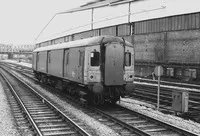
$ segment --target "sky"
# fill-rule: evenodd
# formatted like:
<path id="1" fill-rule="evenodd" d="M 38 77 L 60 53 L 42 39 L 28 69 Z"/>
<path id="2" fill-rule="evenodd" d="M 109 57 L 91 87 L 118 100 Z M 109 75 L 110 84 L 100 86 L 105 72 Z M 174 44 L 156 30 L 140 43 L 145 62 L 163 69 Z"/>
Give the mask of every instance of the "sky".
<path id="1" fill-rule="evenodd" d="M 44 27 L 56 13 L 78 7 L 92 0 L 0 0 L 0 44 L 33 44 L 35 43 L 35 39 Z"/>

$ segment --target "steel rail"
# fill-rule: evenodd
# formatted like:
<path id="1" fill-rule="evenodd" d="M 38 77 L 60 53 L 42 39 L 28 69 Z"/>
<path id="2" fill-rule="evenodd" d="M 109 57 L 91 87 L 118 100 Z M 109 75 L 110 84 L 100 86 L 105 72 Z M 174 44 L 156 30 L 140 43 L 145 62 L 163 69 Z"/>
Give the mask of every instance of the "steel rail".
<path id="1" fill-rule="evenodd" d="M 25 112 L 25 113 L 28 117 L 30 121 L 30 122 L 33 126 L 39 136 L 42 136 L 42 134 L 35 122 L 28 111 L 21 99 L 15 91 L 14 89 L 8 80 L 3 74 L 3 73 L 0 72 L 0 73 L 6 82 L 9 86 L 10 89 L 14 96 L 22 107 Z"/>
<path id="2" fill-rule="evenodd" d="M 119 123 L 120 125 L 125 127 L 126 128 L 130 130 L 128 131 L 133 131 L 135 133 L 140 135 L 141 136 L 151 136 L 151 135 L 141 130 L 126 123 L 122 121 L 115 118 L 116 117 L 112 117 L 112 116 L 107 114 L 100 110 L 101 109 L 95 108 L 93 107 L 94 110 L 103 116 L 104 116 L 114 121 L 115 122 Z"/>
<path id="3" fill-rule="evenodd" d="M 133 114 L 137 114 L 137 115 L 142 117 L 145 118 L 146 118 L 152 121 L 160 124 L 167 127 L 168 128 L 175 131 L 176 132 L 178 132 L 180 134 L 184 134 L 186 136 L 197 136 L 199 135 L 191 131 L 187 130 L 184 129 L 179 127 L 172 124 L 166 123 L 168 122 L 163 122 L 162 120 L 158 119 L 156 119 L 152 117 L 139 113 L 139 112 L 128 109 L 119 105 L 116 105 L 123 109 L 133 113 Z"/>
<path id="4" fill-rule="evenodd" d="M 162 124 L 168 128 L 175 131 L 176 132 L 180 133 L 181 134 L 195 136 L 198 135 L 190 131 L 186 130 L 183 129 L 176 126 L 162 121 L 157 119 L 151 118 L 153 117 L 147 117 L 149 118 L 154 122 L 158 122 Z M 133 128 L 133 127 L 129 125 L 130 126 L 129 127 L 127 126 L 127 127 L 130 131 L 132 128 L 132 132 L 133 130 L 136 131 L 138 134 L 143 135 L 147 135 L 142 132 L 140 132 L 141 130 L 136 129 L 138 128 Z M 116 121 L 116 118 L 113 117 L 109 115 L 103 115 L 109 117 L 111 119 Z M 124 123 L 126 122 L 120 121 L 120 122 L 119 124 L 124 126 L 129 124 Z M 148 116 L 138 113 L 136 114 L 141 114 L 138 116 L 143 116 L 143 118 L 145 118 Z M 132 112 L 136 112 L 131 110 L 129 111 Z M 126 108 L 124 109 L 128 110 L 130 109 L 126 109 Z M 97 108 L 96 110 L 98 111 Z M 123 108 L 125 107 L 121 107 Z"/>
<path id="5" fill-rule="evenodd" d="M 41 95 L 36 91 L 29 85 L 19 78 L 12 73 L 7 70 L 3 68 L 5 71 L 6 71 L 18 80 L 23 84 L 29 88 L 35 95 L 37 95 L 39 99 L 48 105 L 63 117 L 63 119 L 64 119 L 73 126 L 73 128 L 77 130 L 81 135 L 86 136 L 90 136 L 90 134 L 89 134 L 75 123 L 75 122 L 68 117 L 61 111 L 49 101 Z M 33 127 L 37 126 L 35 122 L 34 121 L 35 126 Z M 38 130 L 36 131 L 39 131 L 39 128 L 37 127 Z M 31 117 L 30 113 L 29 116 L 30 117 Z M 23 103 L 22 100 L 21 102 Z M 26 111 L 28 112 L 27 109 Z"/>

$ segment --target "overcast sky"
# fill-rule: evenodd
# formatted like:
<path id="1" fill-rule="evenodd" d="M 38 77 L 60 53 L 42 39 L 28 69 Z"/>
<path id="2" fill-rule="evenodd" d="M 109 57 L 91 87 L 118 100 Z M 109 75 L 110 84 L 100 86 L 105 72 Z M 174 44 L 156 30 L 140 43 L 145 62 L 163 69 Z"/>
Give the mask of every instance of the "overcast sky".
<path id="1" fill-rule="evenodd" d="M 56 13 L 77 7 L 86 3 L 93 0 L 0 0 L 0 43 L 7 44 L 34 44 L 35 40 L 35 39 L 39 33 L 42 29 L 48 22 L 53 16 Z"/>

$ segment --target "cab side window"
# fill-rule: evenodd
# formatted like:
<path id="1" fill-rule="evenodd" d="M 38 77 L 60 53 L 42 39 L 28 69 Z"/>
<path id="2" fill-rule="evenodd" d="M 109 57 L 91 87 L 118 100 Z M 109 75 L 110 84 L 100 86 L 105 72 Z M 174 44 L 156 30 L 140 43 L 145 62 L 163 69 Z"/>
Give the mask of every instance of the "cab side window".
<path id="1" fill-rule="evenodd" d="M 90 60 L 91 64 L 89 65 L 94 66 L 99 66 L 100 57 L 100 53 L 96 51 L 93 52 L 92 51 L 90 55 L 91 61 Z"/>
<path id="2" fill-rule="evenodd" d="M 129 52 L 125 52 L 125 66 L 131 66 L 131 53 Z"/>

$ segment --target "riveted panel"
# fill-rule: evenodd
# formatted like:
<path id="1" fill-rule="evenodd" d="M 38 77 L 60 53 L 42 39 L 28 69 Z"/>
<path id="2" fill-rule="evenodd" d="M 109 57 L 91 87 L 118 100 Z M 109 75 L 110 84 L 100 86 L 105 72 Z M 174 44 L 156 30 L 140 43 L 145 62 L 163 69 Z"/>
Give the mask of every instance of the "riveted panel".
<path id="1" fill-rule="evenodd" d="M 200 45 L 199 47 L 200 41 L 200 31 L 192 30 L 194 31 L 186 31 L 172 32 L 168 32 L 167 35 L 167 42 L 166 53 L 167 51 L 166 57 L 166 61 L 172 63 L 178 63 L 195 64 L 199 64 L 200 62 L 200 53 L 199 55 L 200 49 Z"/>
<path id="2" fill-rule="evenodd" d="M 164 33 L 155 33 L 157 34 L 141 35 L 135 35 L 134 38 L 135 56 L 136 61 L 149 62 L 163 62 L 164 60 Z"/>

